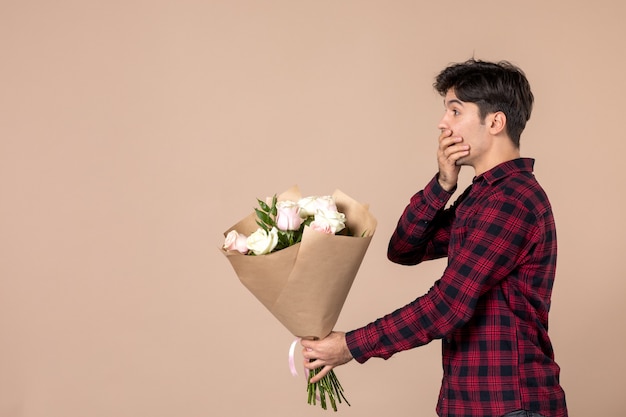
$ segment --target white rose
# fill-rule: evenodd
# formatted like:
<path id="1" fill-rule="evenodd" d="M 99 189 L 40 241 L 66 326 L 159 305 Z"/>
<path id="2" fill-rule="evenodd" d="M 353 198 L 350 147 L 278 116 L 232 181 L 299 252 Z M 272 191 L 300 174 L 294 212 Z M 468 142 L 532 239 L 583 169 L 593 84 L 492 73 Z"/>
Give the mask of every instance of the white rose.
<path id="1" fill-rule="evenodd" d="M 276 246 L 278 242 L 278 233 L 277 228 L 273 227 L 268 234 L 264 229 L 259 228 L 247 238 L 246 244 L 248 249 L 249 249 L 256 255 L 261 255 L 270 253 Z"/>
<path id="2" fill-rule="evenodd" d="M 345 221 L 346 219 L 344 214 L 337 211 L 320 209 L 315 215 L 314 220 L 310 226 L 317 230 L 329 230 L 333 234 L 337 233 L 345 228 Z"/>
<path id="3" fill-rule="evenodd" d="M 311 196 L 300 199 L 297 203 L 300 207 L 300 213 L 301 217 L 305 218 L 310 216 L 314 216 L 318 210 L 322 210 L 337 211 L 336 204 L 332 196 Z"/>

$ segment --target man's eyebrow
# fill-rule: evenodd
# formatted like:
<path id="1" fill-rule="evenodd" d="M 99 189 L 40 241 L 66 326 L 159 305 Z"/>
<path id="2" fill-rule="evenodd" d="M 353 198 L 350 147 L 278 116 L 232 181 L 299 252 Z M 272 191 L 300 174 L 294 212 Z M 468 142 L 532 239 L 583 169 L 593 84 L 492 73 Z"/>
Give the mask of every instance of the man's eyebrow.
<path id="1" fill-rule="evenodd" d="M 462 101 L 457 99 L 450 99 L 450 100 L 446 102 L 444 98 L 444 107 L 448 106 L 452 104 L 457 104 L 461 106 L 463 106 L 464 105 Z"/>

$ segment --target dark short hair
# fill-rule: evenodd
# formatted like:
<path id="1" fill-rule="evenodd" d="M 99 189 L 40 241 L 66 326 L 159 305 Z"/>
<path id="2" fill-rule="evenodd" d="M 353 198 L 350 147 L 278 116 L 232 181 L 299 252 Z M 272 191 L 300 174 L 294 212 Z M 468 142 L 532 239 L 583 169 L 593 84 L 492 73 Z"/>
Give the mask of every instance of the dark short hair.
<path id="1" fill-rule="evenodd" d="M 461 101 L 475 103 L 479 108 L 480 116 L 483 120 L 488 114 L 500 111 L 506 115 L 506 131 L 513 142 L 518 148 L 521 135 L 532 112 L 534 98 L 528 81 L 523 71 L 519 68 L 507 61 L 489 62 L 473 59 L 467 61 L 450 65 L 439 73 L 434 82 L 434 87 L 443 97 L 452 87 L 456 95 Z"/>

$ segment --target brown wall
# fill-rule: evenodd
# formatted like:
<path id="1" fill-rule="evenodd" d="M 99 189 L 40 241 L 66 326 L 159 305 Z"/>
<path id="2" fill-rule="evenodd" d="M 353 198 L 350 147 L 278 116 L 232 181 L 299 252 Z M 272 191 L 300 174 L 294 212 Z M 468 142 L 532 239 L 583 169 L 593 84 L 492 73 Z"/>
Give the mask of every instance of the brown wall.
<path id="1" fill-rule="evenodd" d="M 444 65 L 471 57 L 509 60 L 524 68 L 537 96 L 535 111 L 522 140 L 523 155 L 537 157 L 536 174 L 551 197 L 558 221 L 560 255 L 551 316 L 551 331 L 572 416 L 625 416 L 624 393 L 626 318 L 624 259 L 624 161 L 626 3 L 618 0 L 495 2 L 232 0 L 128 1 L 2 1 L 0 8 L 0 417 L 314 416 L 323 412 L 305 404 L 304 380 L 289 375 L 286 352 L 293 337 L 241 285 L 218 249 L 223 231 L 252 210 L 256 200 L 298 184 L 305 194 L 331 193 L 337 188 L 370 205 L 380 224 L 336 328 L 346 330 L 361 326 L 424 293 L 443 270 L 442 261 L 410 268 L 390 264 L 385 257 L 386 243 L 408 198 L 435 174 L 436 126 L 442 111 L 441 99 L 432 90 L 433 77 Z M 424 347 L 361 365 L 353 362 L 337 370 L 353 406 L 339 410 L 343 416 L 433 416 L 441 374 L 439 341 Z"/>

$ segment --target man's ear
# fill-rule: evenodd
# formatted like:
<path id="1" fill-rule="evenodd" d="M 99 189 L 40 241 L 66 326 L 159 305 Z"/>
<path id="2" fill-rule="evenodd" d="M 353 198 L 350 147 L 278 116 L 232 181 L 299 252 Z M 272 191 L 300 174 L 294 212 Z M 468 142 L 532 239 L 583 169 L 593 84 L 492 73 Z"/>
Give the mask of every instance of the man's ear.
<path id="1" fill-rule="evenodd" d="M 506 124 L 506 116 L 503 112 L 499 111 L 492 114 L 490 118 L 490 122 L 489 129 L 493 135 L 497 135 L 501 133 L 505 130 Z"/>

